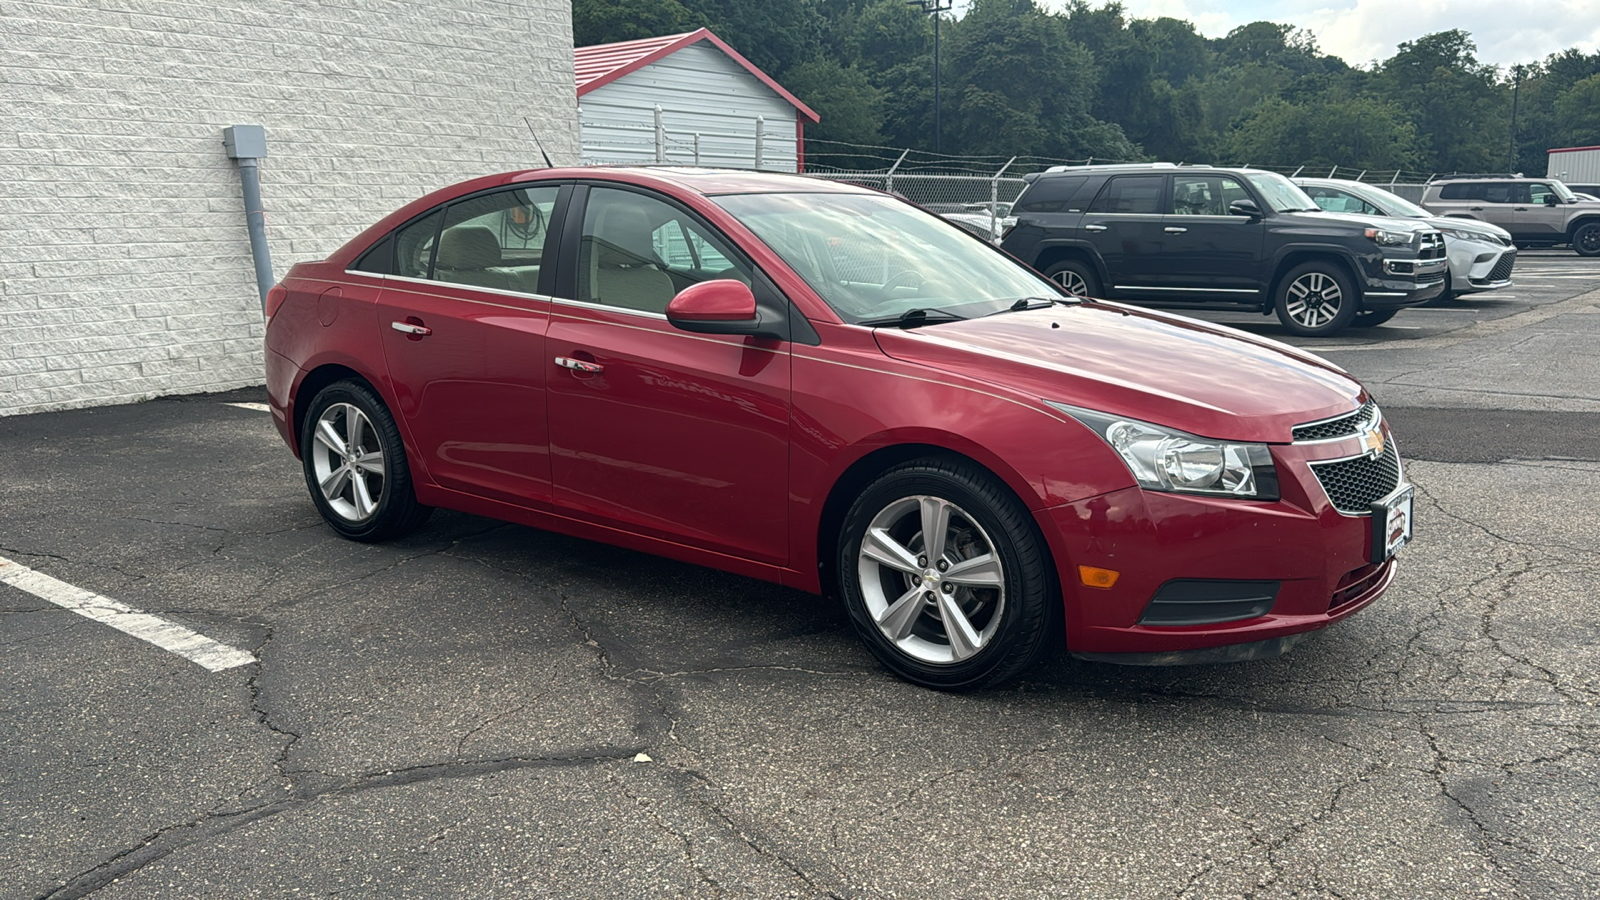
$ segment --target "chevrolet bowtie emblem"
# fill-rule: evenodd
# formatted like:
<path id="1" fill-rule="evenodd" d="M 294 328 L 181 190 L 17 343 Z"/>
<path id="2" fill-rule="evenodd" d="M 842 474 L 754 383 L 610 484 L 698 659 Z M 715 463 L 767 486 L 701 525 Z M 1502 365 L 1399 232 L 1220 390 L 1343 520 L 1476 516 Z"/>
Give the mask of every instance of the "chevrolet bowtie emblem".
<path id="1" fill-rule="evenodd" d="M 1374 459 L 1378 458 L 1384 450 L 1384 438 L 1380 430 L 1374 429 L 1362 432 L 1359 436 L 1362 443 L 1364 454 Z"/>

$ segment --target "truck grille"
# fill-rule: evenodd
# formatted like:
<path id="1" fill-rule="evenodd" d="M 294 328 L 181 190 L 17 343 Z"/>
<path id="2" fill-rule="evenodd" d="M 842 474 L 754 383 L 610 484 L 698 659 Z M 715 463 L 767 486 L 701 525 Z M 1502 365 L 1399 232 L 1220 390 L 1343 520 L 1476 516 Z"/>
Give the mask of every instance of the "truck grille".
<path id="1" fill-rule="evenodd" d="M 1355 411 L 1335 418 L 1295 426 L 1292 431 L 1292 438 L 1295 443 L 1337 439 L 1358 434 L 1376 424 L 1378 413 L 1375 403 L 1370 400 Z"/>
<path id="2" fill-rule="evenodd" d="M 1393 441 L 1386 441 L 1383 452 L 1376 458 L 1365 456 L 1339 461 L 1309 464 L 1335 508 L 1346 515 L 1370 515 L 1372 503 L 1390 494 L 1399 486 L 1401 474 L 1399 459 Z"/>
<path id="3" fill-rule="evenodd" d="M 1488 275 L 1488 281 L 1497 282 L 1509 279 L 1516 259 L 1516 251 L 1509 251 L 1503 255 Z"/>
<path id="4" fill-rule="evenodd" d="M 1445 243 L 1442 233 L 1429 231 L 1422 233 L 1419 252 L 1419 259 L 1428 260 L 1441 258 L 1446 255 Z"/>

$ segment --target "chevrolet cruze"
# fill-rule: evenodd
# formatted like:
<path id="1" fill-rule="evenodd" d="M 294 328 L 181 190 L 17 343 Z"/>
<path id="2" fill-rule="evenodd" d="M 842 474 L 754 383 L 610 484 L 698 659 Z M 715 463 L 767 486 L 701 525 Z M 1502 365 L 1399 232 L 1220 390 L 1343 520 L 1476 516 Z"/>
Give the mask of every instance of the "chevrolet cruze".
<path id="1" fill-rule="evenodd" d="M 430 194 L 393 213 L 322 261 L 297 264 L 268 298 L 267 379 L 274 422 L 302 464 L 311 499 L 334 532 L 357 541 L 384 541 L 419 527 L 440 506 L 593 539 L 841 598 L 858 635 L 888 668 L 917 684 L 971 690 L 1011 677 L 1054 645 L 1086 659 L 1151 664 L 1267 657 L 1374 602 L 1388 587 L 1411 528 L 1411 493 L 1382 413 L 1359 383 L 1330 363 L 1282 344 L 1184 318 L 1072 296 L 983 241 L 897 198 L 855 186 L 787 175 L 703 169 L 538 169 L 476 179 Z"/>

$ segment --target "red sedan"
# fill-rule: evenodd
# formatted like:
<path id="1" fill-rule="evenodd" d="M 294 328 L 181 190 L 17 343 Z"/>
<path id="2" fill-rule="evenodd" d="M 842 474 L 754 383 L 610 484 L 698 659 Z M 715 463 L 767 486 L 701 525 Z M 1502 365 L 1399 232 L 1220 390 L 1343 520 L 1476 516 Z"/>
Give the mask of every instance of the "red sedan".
<path id="1" fill-rule="evenodd" d="M 351 540 L 383 541 L 421 526 L 432 507 L 446 507 L 651 552 L 841 598 L 866 645 L 898 675 L 930 687 L 967 690 L 1013 676 L 1060 639 L 1078 657 L 1132 663 L 1197 662 L 1265 657 L 1375 601 L 1393 580 L 1396 552 L 1410 536 L 1411 492 L 1381 414 L 1360 385 L 1337 367 L 1285 345 L 1170 315 L 1071 296 L 984 242 L 896 198 L 853 186 L 793 176 L 723 170 L 543 169 L 481 178 L 433 193 L 398 210 L 321 262 L 298 264 L 269 296 L 266 364 L 271 407 L 279 431 L 301 460 L 312 499 L 332 529 Z"/>

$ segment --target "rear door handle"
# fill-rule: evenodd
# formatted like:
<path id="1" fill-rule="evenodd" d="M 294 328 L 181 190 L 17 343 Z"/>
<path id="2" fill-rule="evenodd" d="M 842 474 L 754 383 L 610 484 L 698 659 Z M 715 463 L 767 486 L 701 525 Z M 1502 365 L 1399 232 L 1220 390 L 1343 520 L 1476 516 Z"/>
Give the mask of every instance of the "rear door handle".
<path id="1" fill-rule="evenodd" d="M 1470 211 L 1483 211 L 1483 207 L 1479 206 L 1475 206 L 1473 207 L 1469 207 Z"/>
<path id="2" fill-rule="evenodd" d="M 1187 228 L 1182 227 L 1168 226 L 1163 229 L 1165 233 L 1172 234 L 1181 234 L 1187 232 Z"/>
<path id="3" fill-rule="evenodd" d="M 396 321 L 391 323 L 391 327 L 395 330 L 404 333 L 421 337 L 431 335 L 431 329 L 425 326 L 413 324 L 405 322 Z"/>
<path id="4" fill-rule="evenodd" d="M 1098 224 L 1084 225 L 1084 231 L 1097 232 L 1102 232 L 1107 230 L 1107 226 Z"/>
<path id="5" fill-rule="evenodd" d="M 604 365 L 565 357 L 557 357 L 553 360 L 559 366 L 587 374 L 601 374 L 604 370 Z"/>

